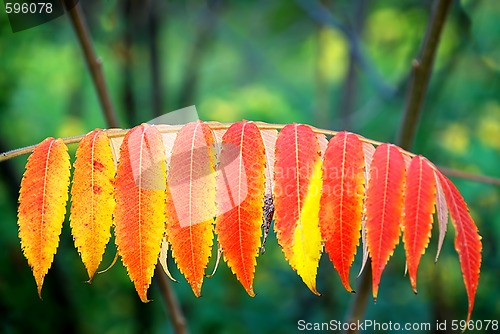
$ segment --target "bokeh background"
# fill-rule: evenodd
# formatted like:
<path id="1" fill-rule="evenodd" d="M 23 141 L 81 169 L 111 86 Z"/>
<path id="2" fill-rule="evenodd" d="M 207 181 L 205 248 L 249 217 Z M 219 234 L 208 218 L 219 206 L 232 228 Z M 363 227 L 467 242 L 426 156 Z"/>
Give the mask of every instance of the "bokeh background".
<path id="1" fill-rule="evenodd" d="M 322 1 L 322 9 L 314 14 L 309 1 L 193 1 L 90 0 L 81 2 L 97 52 L 102 61 L 109 90 L 122 127 L 130 127 L 167 112 L 196 104 L 201 119 L 231 122 L 245 119 L 279 123 L 298 122 L 335 130 L 346 129 L 376 140 L 394 142 L 402 117 L 412 61 L 418 54 L 432 7 L 432 0 Z M 16 220 L 18 190 L 27 156 L 0 163 L 0 333 L 168 333 L 173 331 L 156 282 L 148 294 L 155 301 L 142 305 L 120 261 L 109 272 L 97 276 L 91 285 L 85 284 L 86 273 L 73 244 L 67 220 L 64 225 L 60 245 L 43 289 L 43 301 L 38 298 L 34 279 L 20 248 Z M 500 178 L 500 1 L 456 0 L 446 21 L 413 150 L 441 166 Z M 49 136 L 59 137 L 81 134 L 106 125 L 78 41 L 67 16 L 19 33 L 12 33 L 4 10 L 0 11 L 0 152 L 37 143 Z M 344 290 L 325 253 L 322 257 L 317 280 L 321 298 L 312 294 L 287 264 L 272 232 L 268 239 L 265 254 L 259 257 L 255 280 L 256 297 L 250 298 L 223 262 L 214 278 L 205 280 L 202 297 L 197 300 L 172 261 L 169 266 L 180 283 L 172 284 L 192 333 L 296 333 L 298 320 L 321 322 L 344 320 L 354 296 Z M 405 275 L 404 247 L 399 244 L 383 275 L 377 305 L 370 298 L 365 319 L 406 323 L 462 320 L 466 317 L 467 299 L 453 242 L 454 234 L 451 224 L 439 261 L 435 264 L 437 228 L 419 270 L 419 294 L 415 296 Z M 483 263 L 473 320 L 500 319 L 500 189 L 494 186 L 455 178 L 483 237 Z M 103 268 L 112 262 L 116 249 L 112 239 L 105 254 Z M 350 277 L 355 287 L 361 256 L 359 251 Z M 326 16 L 331 24 L 317 19 Z M 69 147 L 73 160 L 75 146 Z M 208 270 L 215 265 L 213 256 Z"/>

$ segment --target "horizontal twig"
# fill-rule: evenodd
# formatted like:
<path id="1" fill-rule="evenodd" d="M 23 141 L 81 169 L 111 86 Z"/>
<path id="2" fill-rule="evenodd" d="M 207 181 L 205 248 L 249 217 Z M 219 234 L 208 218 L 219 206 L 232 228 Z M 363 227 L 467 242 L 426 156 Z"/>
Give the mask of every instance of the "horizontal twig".
<path id="1" fill-rule="evenodd" d="M 444 167 L 435 167 L 447 176 L 455 177 L 472 181 L 500 186 L 500 179 L 492 177 L 468 173 L 457 170 Z M 6 152 L 0 153 L 0 162 L 20 156 L 31 153 L 37 145 L 32 145 Z M 286 124 L 275 124 L 259 122 L 255 122 L 259 129 L 264 130 L 281 130 Z M 174 133 L 179 132 L 183 125 L 158 125 L 158 130 L 162 133 Z M 124 137 L 129 130 L 130 129 L 116 129 L 114 128 L 105 130 L 110 138 Z M 213 130 L 224 130 L 229 128 L 234 123 L 205 122 Z M 61 138 L 65 144 L 72 144 L 79 143 L 85 135 L 76 136 Z M 330 136 L 334 136 L 339 133 L 338 131 L 319 129 L 312 126 L 312 129 L 315 133 Z M 369 139 L 359 136 L 359 137 L 362 142 L 369 143 L 376 146 L 384 144 L 381 142 Z M 398 147 L 401 153 L 410 157 L 417 155 Z"/>
<path id="2" fill-rule="evenodd" d="M 465 172 L 455 169 L 439 166 L 436 167 L 444 174 L 450 177 L 454 177 L 475 182 L 476 182 L 498 186 L 500 186 L 500 178 L 493 177 L 481 175 Z"/>
<path id="3" fill-rule="evenodd" d="M 31 153 L 36 146 L 35 145 L 25 147 L 2 153 L 0 153 L 0 162 L 23 155 Z M 165 125 L 157 124 L 158 128 L 161 133 L 177 133 L 184 125 Z M 255 122 L 260 130 L 281 130 L 286 124 L 275 124 L 259 122 Z M 124 137 L 129 130 L 130 129 L 116 129 L 114 128 L 105 130 L 110 138 Z M 229 128 L 234 123 L 205 122 L 213 130 L 224 130 Z M 85 135 L 84 135 L 61 138 L 65 144 L 72 144 L 80 142 Z M 335 136 L 339 131 L 335 131 L 315 128 L 316 127 L 311 127 L 314 132 L 318 134 L 323 134 L 329 136 Z M 360 140 L 367 143 L 370 143 L 377 146 L 383 143 L 377 141 L 365 138 L 360 135 Z M 401 149 L 400 148 L 401 153 L 412 157 L 416 155 Z"/>

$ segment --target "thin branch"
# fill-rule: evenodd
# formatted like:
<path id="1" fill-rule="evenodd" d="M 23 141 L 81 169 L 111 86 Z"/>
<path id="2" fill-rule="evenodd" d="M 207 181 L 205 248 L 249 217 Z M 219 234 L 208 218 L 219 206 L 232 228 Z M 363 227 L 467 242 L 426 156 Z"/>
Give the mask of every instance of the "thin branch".
<path id="1" fill-rule="evenodd" d="M 444 23 L 451 4 L 453 0 L 436 0 L 433 9 L 432 15 L 427 27 L 426 33 L 420 54 L 421 54 L 420 60 L 415 61 L 413 65 L 413 73 L 408 92 L 408 100 L 406 109 L 403 116 L 400 133 L 398 137 L 397 144 L 404 149 L 408 149 L 411 145 L 413 141 L 422 109 L 421 108 L 432 71 L 432 67 Z M 369 288 L 371 276 L 365 273 L 359 283 L 359 288 L 363 296 L 354 300 L 347 318 L 350 322 L 356 322 L 363 319 L 366 307 L 368 295 L 366 292 Z M 356 329 L 349 333 L 357 333 Z"/>
<path id="2" fill-rule="evenodd" d="M 496 186 L 500 186 L 500 178 L 498 178 L 487 176 L 480 175 L 469 173 L 454 169 L 440 166 L 437 168 L 443 173 L 448 176 L 467 180 L 480 183 L 492 185 Z"/>
<path id="3" fill-rule="evenodd" d="M 360 319 L 363 319 L 370 293 L 371 274 L 371 270 L 369 270 L 371 261 L 369 259 L 366 264 L 367 266 L 360 279 L 356 293 L 348 311 L 347 314 L 346 322 L 349 323 L 355 322 Z M 344 333 L 357 333 L 357 329 L 349 329 L 344 331 Z"/>
<path id="4" fill-rule="evenodd" d="M 72 0 L 64 2 L 69 14 L 70 20 L 78 37 L 87 65 L 92 77 L 107 124 L 111 127 L 118 127 L 118 121 L 112 105 L 110 97 L 107 89 L 102 71 L 102 61 L 96 56 L 85 20 L 79 2 L 71 8 Z"/>
<path id="5" fill-rule="evenodd" d="M 29 146 L 13 150 L 6 152 L 0 153 L 0 162 L 22 155 L 31 153 L 36 146 L 36 145 Z M 184 125 L 176 125 L 172 126 L 168 125 L 155 125 L 161 133 L 177 133 Z M 268 129 L 279 130 L 283 128 L 286 124 L 275 124 L 260 122 L 255 122 L 260 130 Z M 130 129 L 106 129 L 109 138 L 124 137 L 129 130 Z M 226 130 L 234 123 L 204 122 L 213 130 Z M 71 144 L 80 142 L 85 135 L 80 135 L 71 137 L 61 138 L 65 144 Z M 315 133 L 322 134 L 329 136 L 334 136 L 339 132 L 330 130 L 320 129 L 312 127 L 312 129 Z M 379 145 L 383 143 L 376 141 L 359 136 L 363 142 L 370 143 L 374 145 Z M 410 156 L 414 156 L 414 154 L 400 149 L 402 153 Z"/>
<path id="6" fill-rule="evenodd" d="M 173 320 L 173 325 L 175 333 L 179 334 L 183 334 L 188 333 L 186 326 L 186 321 L 181 309 L 178 301 L 171 287 L 171 284 L 168 280 L 164 272 L 160 269 L 161 265 L 158 263 L 155 270 L 155 276 L 159 285 L 160 290 L 162 295 L 167 303 L 167 309 L 171 319 Z"/>
<path id="7" fill-rule="evenodd" d="M 412 64 L 413 70 L 407 97 L 406 106 L 397 142 L 403 148 L 408 149 L 412 145 L 415 135 L 416 129 L 421 113 L 422 106 L 425 100 L 425 96 L 432 71 L 434 62 L 445 21 L 453 0 L 439 0 L 434 3 L 432 15 L 422 47 L 419 58 L 414 60 Z"/>
<path id="8" fill-rule="evenodd" d="M 459 178 L 475 182 L 500 186 L 500 178 L 485 176 L 463 172 L 458 170 L 444 167 L 435 167 L 443 173 L 448 176 Z M 32 145 L 1 153 L 0 154 L 0 162 L 5 161 L 20 156 L 31 153 L 37 145 Z M 286 125 L 282 124 L 275 124 L 259 122 L 255 122 L 260 130 L 280 130 Z M 174 133 L 179 132 L 183 125 L 168 126 L 162 125 L 153 125 L 157 127 L 160 133 Z M 108 137 L 113 138 L 124 137 L 129 130 L 130 129 L 108 129 L 106 130 Z M 204 122 L 213 130 L 226 130 L 234 123 Z M 77 135 L 79 136 L 66 137 L 60 139 L 66 144 L 72 144 L 79 143 L 85 135 Z M 329 136 L 334 136 L 339 133 L 336 131 L 321 129 L 312 127 L 313 131 L 318 134 L 323 134 Z M 383 143 L 360 136 L 359 137 L 361 141 L 367 143 L 377 146 Z M 415 154 L 400 148 L 399 149 L 401 153 L 410 157 L 416 156 Z"/>

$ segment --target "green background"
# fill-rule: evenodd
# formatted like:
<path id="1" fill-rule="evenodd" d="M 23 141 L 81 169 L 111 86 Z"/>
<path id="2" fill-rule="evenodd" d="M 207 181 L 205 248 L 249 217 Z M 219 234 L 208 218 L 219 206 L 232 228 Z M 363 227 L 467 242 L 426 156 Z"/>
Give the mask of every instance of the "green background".
<path id="1" fill-rule="evenodd" d="M 81 1 L 98 54 L 102 61 L 109 90 L 122 127 L 131 127 L 163 113 L 195 104 L 201 119 L 231 122 L 247 119 L 276 123 L 303 123 L 334 130 L 348 130 L 382 142 L 395 142 L 404 109 L 412 61 L 418 54 L 432 6 L 432 1 L 366 1 L 323 1 L 322 15 L 332 14 L 335 21 L 353 33 L 349 39 L 338 26 L 325 25 L 309 16 L 307 1 L 140 1 Z M 109 272 L 97 276 L 91 285 L 85 284 L 86 273 L 73 244 L 68 221 L 64 224 L 60 245 L 42 291 L 43 301 L 38 298 L 34 279 L 20 248 L 16 219 L 18 191 L 27 156 L 0 163 L 0 333 L 161 333 L 173 331 L 156 283 L 149 290 L 150 304 L 141 303 L 120 261 Z M 437 165 L 500 178 L 500 1 L 455 1 L 447 19 L 412 152 L 426 156 Z M 106 125 L 78 41 L 67 16 L 19 33 L 12 33 L 3 10 L 0 14 L 0 152 L 37 143 L 49 136 L 60 137 L 82 134 Z M 321 258 L 317 281 L 320 297 L 313 295 L 287 264 L 272 232 L 266 244 L 266 253 L 258 258 L 254 287 L 257 297 L 249 297 L 223 262 L 214 278 L 205 280 L 201 298 L 196 299 L 172 261 L 169 267 L 180 283 L 172 284 L 192 333 L 296 333 L 298 319 L 314 322 L 343 321 L 355 296 L 345 291 L 325 253 Z M 365 319 L 408 323 L 466 319 L 467 298 L 453 241 L 454 233 L 451 223 L 439 261 L 434 263 L 437 244 L 436 226 L 426 255 L 422 258 L 418 279 L 419 295 L 413 293 L 405 273 L 404 247 L 399 244 L 382 277 L 377 304 L 369 299 Z M 483 237 L 483 261 L 473 320 L 500 319 L 500 192 L 497 186 L 453 178 L 466 201 Z M 111 263 L 116 251 L 113 239 L 107 249 L 102 266 Z M 361 254 L 360 249 L 352 270 L 351 281 L 355 287 Z M 349 51 L 354 39 L 360 44 L 360 52 L 354 55 Z M 76 146 L 69 147 L 73 162 Z M 208 270 L 215 265 L 213 256 Z"/>

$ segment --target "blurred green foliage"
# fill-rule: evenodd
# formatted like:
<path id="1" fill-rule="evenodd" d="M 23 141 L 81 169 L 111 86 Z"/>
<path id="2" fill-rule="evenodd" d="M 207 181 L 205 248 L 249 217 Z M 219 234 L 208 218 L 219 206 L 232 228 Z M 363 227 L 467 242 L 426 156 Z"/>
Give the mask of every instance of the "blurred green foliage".
<path id="1" fill-rule="evenodd" d="M 123 127 L 129 127 L 169 111 L 195 104 L 202 119 L 230 122 L 246 119 L 278 123 L 302 122 L 329 129 L 346 129 L 380 141 L 394 141 L 404 107 L 409 71 L 421 45 L 432 5 L 431 1 L 322 1 L 326 8 L 358 38 L 367 66 L 360 66 L 350 51 L 351 41 L 341 30 L 315 22 L 297 2 L 280 0 L 271 2 L 217 1 L 92 1 L 81 1 L 103 67 L 110 92 Z M 16 223 L 17 193 L 26 158 L 21 157 L 0 164 L 0 332 L 5 333 L 163 333 L 173 331 L 156 284 L 150 290 L 151 303 L 141 304 L 120 261 L 109 272 L 97 276 L 91 285 L 85 284 L 86 274 L 71 240 L 69 225 L 65 223 L 55 263 L 46 278 L 41 301 L 37 295 L 34 280 L 20 248 Z M 500 178 L 500 1 L 455 1 L 445 27 L 413 150 L 439 165 Z M 72 136 L 106 125 L 78 43 L 67 16 L 13 35 L 4 11 L 0 16 L 0 152 L 37 143 L 49 136 Z M 258 258 L 255 282 L 256 298 L 249 298 L 224 263 L 213 278 L 205 281 L 202 298 L 196 299 L 173 263 L 169 266 L 180 283 L 173 284 L 192 333 L 296 333 L 298 320 L 322 322 L 344 320 L 353 296 L 344 290 L 326 255 L 322 257 L 317 280 L 321 297 L 314 296 L 288 266 L 271 233 L 264 254 Z M 404 323 L 466 318 L 467 301 L 450 227 L 440 259 L 434 264 L 437 237 L 433 237 L 419 271 L 419 294 L 415 297 L 404 274 L 404 248 L 399 245 L 382 278 L 378 303 L 368 302 L 366 319 Z M 466 201 L 483 237 L 483 263 L 473 319 L 500 319 L 500 208 L 500 189 L 493 186 L 454 178 Z M 113 239 L 109 245 L 102 266 L 109 264 L 116 252 Z M 359 255 L 353 267 L 352 282 L 360 265 Z"/>

